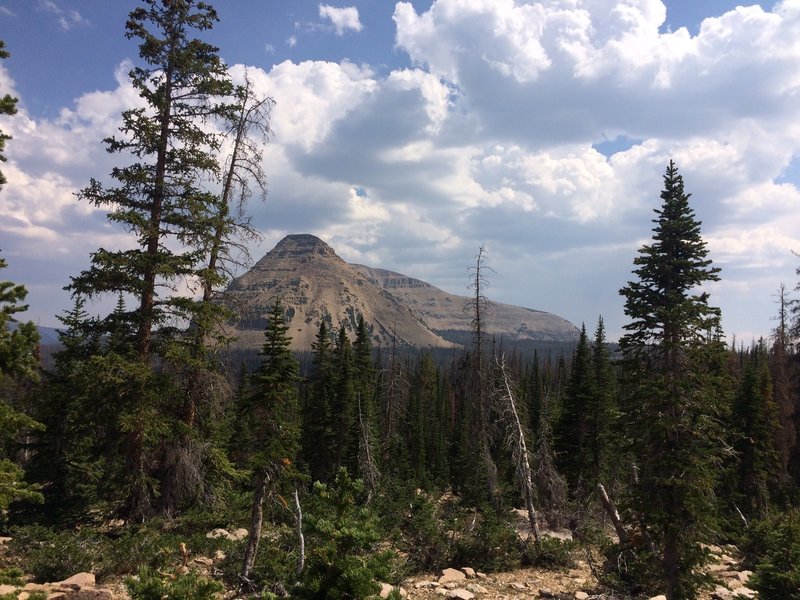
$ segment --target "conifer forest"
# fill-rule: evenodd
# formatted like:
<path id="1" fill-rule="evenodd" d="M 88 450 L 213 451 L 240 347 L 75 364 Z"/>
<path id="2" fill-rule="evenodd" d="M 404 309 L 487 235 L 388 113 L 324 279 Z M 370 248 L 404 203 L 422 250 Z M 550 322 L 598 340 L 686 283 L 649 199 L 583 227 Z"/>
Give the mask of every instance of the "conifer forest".
<path id="1" fill-rule="evenodd" d="M 744 589 L 765 600 L 800 599 L 800 283 L 781 286 L 771 337 L 752 342 L 727 340 L 708 284 L 726 276 L 713 262 L 679 167 L 670 160 L 652 187 L 653 220 L 640 223 L 644 243 L 631 259 L 630 281 L 620 290 L 627 322 L 621 340 L 608 340 L 602 315 L 587 315 L 575 348 L 518 349 L 486 333 L 488 256 L 482 247 L 470 269 L 472 336 L 463 349 L 440 352 L 398 345 L 377 347 L 362 316 L 354 329 L 321 321 L 311 353 L 293 354 L 285 307 L 277 296 L 267 314 L 262 347 L 254 362 L 232 361 L 223 324 L 237 316 L 218 299 L 254 231 L 245 200 L 267 190 L 257 141 L 269 135 L 272 99 L 232 82 L 217 48 L 202 40 L 218 18 L 210 4 L 193 0 L 142 0 L 119 32 L 137 45 L 141 62 L 128 74 L 142 105 L 124 112 L 119 135 L 99 141 L 122 165 L 87 182 L 75 201 L 104 209 L 112 226 L 133 234 L 134 248 L 98 248 L 67 284 L 74 303 L 60 315 L 59 347 L 44 365 L 36 325 L 25 320 L 26 282 L 0 281 L 0 507 L 0 561 L 0 598 L 16 598 L 26 583 L 57 582 L 84 571 L 135 599 L 240 597 L 345 598 L 398 597 L 425 591 L 405 583 L 468 566 L 489 576 L 526 567 L 565 573 L 581 562 L 592 573 L 578 592 L 555 591 L 551 597 L 572 598 L 722 598 L 713 555 L 735 546 L 742 569 L 752 572 Z M 86 303 L 108 295 L 117 305 L 107 315 L 91 316 Z M 200 283 L 194 296 L 177 293 L 186 278 Z M 2 114 L 14 115 L 16 98 L 0 98 Z M 548 597 L 536 587 L 517 597 Z M 0 134 L 0 151 L 15 141 Z M 207 568 L 197 568 L 196 557 L 209 557 Z"/>

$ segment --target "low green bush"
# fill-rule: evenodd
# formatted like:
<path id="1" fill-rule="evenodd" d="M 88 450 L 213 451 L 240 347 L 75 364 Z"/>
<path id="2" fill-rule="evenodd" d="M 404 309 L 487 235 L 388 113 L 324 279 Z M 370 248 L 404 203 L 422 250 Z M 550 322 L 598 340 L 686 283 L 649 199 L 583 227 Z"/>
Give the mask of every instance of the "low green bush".
<path id="1" fill-rule="evenodd" d="M 575 566 L 573 552 L 577 546 L 577 543 L 571 540 L 562 540 L 557 538 L 546 536 L 542 536 L 538 543 L 531 540 L 525 545 L 523 553 L 523 563 L 527 565 L 552 570 L 563 569 L 567 569 Z"/>
<path id="2" fill-rule="evenodd" d="M 170 600 L 214 600 L 224 589 L 221 583 L 192 572 L 178 574 L 173 577 L 165 576 L 150 568 L 146 567 L 139 570 L 138 577 L 127 577 L 124 582 L 132 600 L 162 600 L 166 598 Z"/>
<path id="3" fill-rule="evenodd" d="M 790 512 L 766 519 L 752 525 L 748 533 L 745 549 L 752 564 L 754 563 L 754 576 L 749 585 L 759 592 L 759 597 L 763 600 L 800 600 L 800 513 Z"/>
<path id="4" fill-rule="evenodd" d="M 492 572 L 511 570 L 520 567 L 522 560 L 524 544 L 511 524 L 495 511 L 487 508 L 481 513 L 461 516 L 455 524 L 452 560 L 454 564 L 467 565 L 483 571 Z"/>

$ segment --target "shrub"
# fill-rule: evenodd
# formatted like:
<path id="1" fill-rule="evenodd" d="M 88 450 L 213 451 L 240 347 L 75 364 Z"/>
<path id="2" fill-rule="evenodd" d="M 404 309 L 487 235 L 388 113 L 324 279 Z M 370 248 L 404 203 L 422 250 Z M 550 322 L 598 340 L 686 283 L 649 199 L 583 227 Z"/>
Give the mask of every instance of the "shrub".
<path id="1" fill-rule="evenodd" d="M 565 569 L 573 567 L 575 564 L 572 553 L 576 546 L 576 542 L 569 540 L 563 540 L 556 538 L 547 536 L 543 536 L 538 543 L 531 541 L 526 544 L 523 553 L 523 562 L 528 565 L 548 569 Z"/>
<path id="2" fill-rule="evenodd" d="M 144 566 L 139 572 L 138 577 L 129 577 L 125 579 L 125 584 L 132 600 L 161 600 L 165 598 L 172 600 L 211 600 L 216 598 L 218 593 L 223 591 L 222 584 L 198 574 L 191 572 L 176 575 L 174 578 L 164 577 L 153 569 Z"/>
<path id="3" fill-rule="evenodd" d="M 753 588 L 759 592 L 759 597 L 763 600 L 800 600 L 800 516 L 794 511 L 762 522 L 754 526 L 748 537 L 748 549 L 752 552 L 755 546 L 757 550 L 754 578 L 751 582 Z"/>
<path id="4" fill-rule="evenodd" d="M 522 559 L 522 552 L 524 544 L 513 527 L 494 510 L 488 509 L 481 514 L 466 518 L 462 517 L 456 528 L 453 550 L 453 562 L 462 565 L 469 565 L 477 569 L 490 572 L 510 570 L 520 566 Z"/>
<path id="5" fill-rule="evenodd" d="M 104 538 L 90 532 L 55 531 L 40 526 L 17 527 L 13 531 L 12 549 L 23 557 L 24 565 L 36 582 L 60 581 L 78 572 L 93 571 L 108 548 L 108 543 Z"/>
<path id="6" fill-rule="evenodd" d="M 367 598 L 380 591 L 376 579 L 387 580 L 390 575 L 392 554 L 386 551 L 380 552 L 376 546 L 380 538 L 377 518 L 362 502 L 365 487 L 360 480 L 352 480 L 345 469 L 340 469 L 332 486 L 316 483 L 307 518 L 307 549 L 306 565 L 298 592 L 301 597 L 318 599 L 327 598 Z"/>

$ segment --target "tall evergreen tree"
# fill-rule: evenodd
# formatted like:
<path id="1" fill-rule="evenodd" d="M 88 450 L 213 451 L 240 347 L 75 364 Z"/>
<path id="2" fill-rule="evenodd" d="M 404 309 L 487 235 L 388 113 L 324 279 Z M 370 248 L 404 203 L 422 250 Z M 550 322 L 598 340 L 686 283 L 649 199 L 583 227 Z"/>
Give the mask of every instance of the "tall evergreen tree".
<path id="1" fill-rule="evenodd" d="M 309 389 L 302 408 L 302 455 L 313 481 L 327 482 L 333 474 L 332 456 L 334 451 L 334 428 L 331 411 L 334 398 L 334 384 L 332 339 L 326 322 L 323 318 L 320 323 L 317 335 L 312 347 L 313 353 L 313 360 Z"/>
<path id="2" fill-rule="evenodd" d="M 586 476 L 595 468 L 592 463 L 590 422 L 596 393 L 591 350 L 584 323 L 582 324 L 578 344 L 572 359 L 569 379 L 558 422 L 555 428 L 555 453 L 558 458 L 559 470 L 565 478 L 573 495 L 582 496 L 586 493 Z"/>
<path id="3" fill-rule="evenodd" d="M 14 115 L 17 111 L 16 106 L 18 99 L 8 94 L 0 97 L 0 115 Z M 3 153 L 6 141 L 12 138 L 0 130 L 0 162 L 5 162 L 6 158 Z M 0 39 L 0 60 L 8 58 L 9 54 L 5 47 L 5 42 Z M 8 181 L 0 170 L 0 189 Z"/>
<path id="4" fill-rule="evenodd" d="M 696 598 L 698 582 L 697 568 L 705 559 L 700 544 L 713 517 L 713 492 L 719 447 L 717 430 L 719 399 L 710 376 L 709 356 L 718 350 L 710 336 L 718 329 L 720 311 L 708 304 L 708 293 L 697 289 L 704 284 L 718 280 L 718 268 L 713 267 L 700 232 L 700 224 L 689 204 L 689 194 L 685 193 L 683 179 L 671 160 L 665 172 L 661 207 L 657 209 L 652 243 L 642 247 L 634 261 L 636 278 L 619 291 L 625 297 L 625 312 L 631 320 L 621 341 L 627 380 L 623 410 L 631 455 L 636 457 L 640 477 L 632 496 L 634 512 L 641 514 L 649 536 L 656 541 L 668 600 Z"/>
<path id="5" fill-rule="evenodd" d="M 70 290 L 88 298 L 111 292 L 133 297 L 137 306 L 124 315 L 132 343 L 126 371 L 136 378 L 141 393 L 118 414 L 119 429 L 126 439 L 125 457 L 129 516 L 141 519 L 152 513 L 157 501 L 167 513 L 182 502 L 198 498 L 203 491 L 203 476 L 193 482 L 186 476 L 218 460 L 204 453 L 208 446 L 197 443 L 197 405 L 216 407 L 221 398 L 206 397 L 208 390 L 220 390 L 224 381 L 208 364 L 204 355 L 191 351 L 192 337 L 181 333 L 181 320 L 192 321 L 208 332 L 209 312 L 220 308 L 179 295 L 166 295 L 162 291 L 197 278 L 206 283 L 219 281 L 203 260 L 217 248 L 214 235 L 230 231 L 219 227 L 220 197 L 204 189 L 207 181 L 219 175 L 218 153 L 221 138 L 205 125 L 211 120 L 235 118 L 234 89 L 216 47 L 191 36 L 211 28 L 218 19 L 215 10 L 206 3 L 195 0 L 143 0 L 143 6 L 133 9 L 126 24 L 126 37 L 139 40 L 140 65 L 130 71 L 130 80 L 146 106 L 123 112 L 120 135 L 105 139 L 107 151 L 133 157 L 133 163 L 112 170 L 113 186 L 108 187 L 93 179 L 78 197 L 109 211 L 108 218 L 135 235 L 137 246 L 128 250 L 99 249 L 91 256 L 91 267 L 72 279 Z M 117 314 L 100 321 L 107 333 L 122 323 Z M 213 427 L 213 417 L 205 421 Z"/>
<path id="6" fill-rule="evenodd" d="M 252 377 L 250 393 L 245 399 L 239 414 L 241 440 L 250 450 L 247 464 L 253 475 L 253 499 L 250 529 L 241 577 L 246 581 L 253 566 L 260 538 L 264 500 L 271 494 L 279 491 L 286 478 L 294 474 L 294 466 L 300 443 L 300 425 L 298 385 L 299 377 L 299 365 L 289 349 L 291 341 L 285 319 L 285 311 L 280 299 L 276 299 L 269 312 L 265 332 L 265 341 L 261 351 L 261 365 Z"/>
<path id="7" fill-rule="evenodd" d="M 14 320 L 13 315 L 26 310 L 28 305 L 19 304 L 28 296 L 24 286 L 8 281 L 0 281 L 0 525 L 4 522 L 9 504 L 15 500 L 41 501 L 42 497 L 37 486 L 30 485 L 24 478 L 24 471 L 14 458 L 22 434 L 41 428 L 40 424 L 32 419 L 15 404 L 16 394 L 11 392 L 22 383 L 39 381 L 39 368 L 37 354 L 39 335 L 33 322 L 20 323 Z M 7 266 L 6 261 L 0 257 L 0 270 Z"/>
<path id="8" fill-rule="evenodd" d="M 779 476 L 781 464 L 775 442 L 775 432 L 781 430 L 781 424 L 778 420 L 778 409 L 774 401 L 766 348 L 762 339 L 749 353 L 732 409 L 732 425 L 737 434 L 733 446 L 738 458 L 737 470 L 736 501 L 750 516 L 763 516 L 767 512 L 771 496 L 775 496 L 775 486 L 781 484 Z"/>

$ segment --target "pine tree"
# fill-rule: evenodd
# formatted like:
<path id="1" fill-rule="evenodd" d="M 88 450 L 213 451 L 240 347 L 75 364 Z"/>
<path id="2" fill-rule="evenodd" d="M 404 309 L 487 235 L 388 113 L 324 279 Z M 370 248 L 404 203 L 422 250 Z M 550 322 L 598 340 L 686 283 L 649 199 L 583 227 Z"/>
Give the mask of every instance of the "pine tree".
<path id="1" fill-rule="evenodd" d="M 605 476 L 610 460 L 609 454 L 610 430 L 612 416 L 615 381 L 605 335 L 605 327 L 603 317 L 599 316 L 592 349 L 592 356 L 595 396 L 589 420 L 591 465 L 589 472 L 592 474 L 590 488 L 594 488 Z"/>
<path id="2" fill-rule="evenodd" d="M 317 336 L 313 345 L 313 364 L 310 379 L 310 387 L 302 409 L 302 455 L 313 481 L 328 482 L 333 473 L 332 457 L 333 453 L 334 429 L 331 411 L 333 401 L 334 389 L 333 361 L 331 336 L 324 318 L 320 323 Z"/>
<path id="3" fill-rule="evenodd" d="M 118 353 L 112 362 L 129 361 L 124 370 L 137 379 L 128 387 L 140 389 L 135 399 L 120 390 L 132 402 L 125 402 L 115 419 L 124 438 L 127 514 L 142 520 L 154 512 L 157 502 L 167 514 L 180 505 L 206 496 L 205 474 L 193 475 L 215 463 L 224 471 L 227 467 L 211 446 L 198 443 L 199 436 L 217 435 L 212 431 L 197 431 L 197 405 L 219 407 L 224 380 L 195 345 L 211 329 L 212 313 L 223 310 L 217 305 L 177 295 L 162 295 L 162 291 L 197 278 L 208 287 L 221 279 L 205 261 L 210 253 L 222 251 L 215 234 L 228 235 L 231 227 L 220 227 L 221 197 L 205 189 L 206 182 L 219 176 L 218 152 L 221 140 L 206 123 L 235 118 L 238 104 L 231 101 L 235 90 L 215 47 L 191 36 L 193 32 L 209 30 L 217 20 L 216 12 L 207 3 L 194 0 L 144 0 L 144 5 L 132 11 L 126 24 L 126 37 L 139 40 L 140 65 L 130 71 L 131 82 L 146 106 L 123 112 L 120 135 L 105 139 L 107 151 L 133 157 L 134 162 L 111 171 L 115 186 L 108 187 L 93 179 L 79 194 L 80 199 L 109 210 L 108 219 L 134 234 L 137 244 L 130 250 L 99 249 L 91 256 L 91 267 L 72 279 L 69 290 L 88 298 L 110 293 L 134 297 L 137 306 L 123 315 L 117 312 L 100 321 L 100 326 L 115 339 L 132 339 L 131 352 Z M 184 334 L 179 326 L 181 320 L 195 323 L 195 336 Z M 214 428 L 213 409 L 204 425 Z"/>
<path id="4" fill-rule="evenodd" d="M 331 407 L 331 415 L 333 423 L 334 449 L 333 458 L 333 472 L 338 471 L 340 467 L 344 466 L 351 472 L 355 473 L 357 469 L 357 458 L 347 451 L 353 449 L 353 439 L 352 435 L 356 420 L 356 395 L 352 345 L 348 337 L 344 323 L 339 328 L 333 351 L 334 387 L 334 392 Z"/>
<path id="5" fill-rule="evenodd" d="M 751 516 L 763 516 L 767 512 L 771 498 L 777 491 L 776 486 L 781 480 L 775 475 L 780 473 L 781 463 L 775 443 L 775 432 L 782 428 L 778 418 L 778 408 L 774 401 L 766 347 L 762 340 L 750 351 L 732 408 L 732 425 L 737 434 L 733 446 L 738 458 L 737 471 L 736 502 Z"/>
<path id="6" fill-rule="evenodd" d="M 291 339 L 288 335 L 284 308 L 280 299 L 276 299 L 269 312 L 265 332 L 265 341 L 260 354 L 262 358 L 261 365 L 251 378 L 251 393 L 247 396 L 239 414 L 241 440 L 250 450 L 247 464 L 253 475 L 253 485 L 254 489 L 251 524 L 242 572 L 243 581 L 247 581 L 254 562 L 259 543 L 263 514 L 263 503 L 266 497 L 279 491 L 286 478 L 294 476 L 294 465 L 299 448 L 300 435 L 299 426 L 299 366 L 289 349 Z"/>
<path id="7" fill-rule="evenodd" d="M 635 513 L 641 515 L 649 536 L 658 544 L 663 582 L 668 600 L 696 598 L 698 582 L 697 568 L 705 558 L 700 543 L 713 516 L 714 475 L 718 469 L 718 424 L 719 400 L 710 375 L 710 363 L 719 350 L 711 333 L 718 330 L 720 311 L 708 305 L 708 293 L 696 289 L 706 283 L 717 281 L 719 269 L 713 267 L 700 232 L 700 222 L 696 219 L 676 166 L 671 160 L 665 173 L 661 207 L 657 209 L 652 243 L 642 247 L 634 261 L 636 279 L 619 291 L 625 297 L 625 312 L 631 320 L 621 341 L 627 382 L 623 412 L 631 455 L 636 457 L 639 479 L 633 490 L 632 502 Z"/>
<path id="8" fill-rule="evenodd" d="M 41 429 L 41 425 L 15 406 L 12 388 L 23 382 L 39 382 L 39 368 L 37 354 L 39 335 L 34 322 L 19 323 L 14 320 L 13 315 L 26 310 L 28 306 L 20 304 L 28 294 L 24 286 L 8 281 L 0 281 L 0 525 L 4 522 L 9 504 L 16 500 L 23 500 L 41 502 L 43 498 L 38 487 L 25 482 L 23 468 L 13 459 L 20 437 L 23 433 Z M 7 262 L 0 257 L 0 269 L 6 268 Z M 11 327 L 13 321 L 16 327 Z"/>
<path id="9" fill-rule="evenodd" d="M 586 331 L 585 325 L 582 325 L 578 344 L 572 359 L 570 375 L 560 415 L 555 431 L 555 450 L 560 471 L 567 481 L 571 494 L 581 498 L 586 492 L 586 476 L 594 470 L 592 462 L 590 420 L 592 415 L 596 392 L 591 350 Z"/>
<path id="10" fill-rule="evenodd" d="M 17 111 L 16 106 L 18 99 L 13 97 L 8 94 L 0 97 L 0 115 L 14 115 Z M 0 162 L 5 162 L 6 158 L 3 152 L 5 148 L 5 142 L 12 138 L 0 130 Z M 5 42 L 0 39 L 0 60 L 8 58 L 9 54 L 5 47 Z M 0 170 L 0 189 L 8 181 Z"/>

